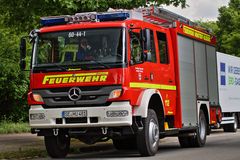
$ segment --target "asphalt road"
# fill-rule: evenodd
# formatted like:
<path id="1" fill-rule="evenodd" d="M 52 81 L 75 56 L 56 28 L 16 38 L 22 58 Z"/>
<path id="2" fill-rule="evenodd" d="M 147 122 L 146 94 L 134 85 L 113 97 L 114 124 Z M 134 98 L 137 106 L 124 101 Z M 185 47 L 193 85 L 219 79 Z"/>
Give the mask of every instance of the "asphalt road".
<path id="1" fill-rule="evenodd" d="M 95 145 L 88 146 L 83 144 L 76 140 L 72 140 L 74 148 L 79 148 L 79 152 L 73 154 L 69 154 L 66 159 L 88 159 L 93 160 L 97 159 L 112 160 L 133 160 L 138 159 L 146 160 L 144 159 L 153 160 L 240 160 L 240 130 L 236 133 L 225 133 L 221 130 L 216 130 L 212 132 L 210 136 L 207 137 L 207 142 L 205 147 L 199 148 L 181 148 L 176 137 L 161 139 L 159 146 L 159 150 L 157 154 L 153 157 L 140 157 L 138 153 L 133 151 L 129 152 L 125 151 L 119 151 L 114 148 L 111 142 L 105 143 L 99 143 Z M 10 135 L 0 135 L 0 152 L 26 150 L 30 148 L 42 149 L 43 150 L 45 149 L 43 141 L 43 137 L 37 137 L 36 135 L 26 134 L 12 134 Z M 42 159 L 49 159 L 49 157 L 45 158 L 39 158 Z"/>
<path id="2" fill-rule="evenodd" d="M 37 136 L 30 133 L 22 133 L 20 134 L 0 134 L 0 153 L 5 152 L 10 152 L 23 150 L 34 149 L 45 149 L 43 139 L 43 137 L 37 137 Z"/>
<path id="3" fill-rule="evenodd" d="M 159 145 L 159 150 L 157 154 L 153 157 L 140 157 L 138 153 L 133 151 L 131 152 L 127 152 L 119 151 L 115 150 L 111 144 L 104 144 L 97 146 L 92 146 L 80 148 L 80 154 L 72 154 L 68 155 L 67 159 L 89 159 L 93 160 L 97 159 L 112 160 L 117 160 L 119 159 L 124 160 L 146 159 L 151 160 L 175 160 L 173 159 L 180 160 L 240 160 L 240 130 L 236 133 L 224 133 L 222 130 L 212 131 L 211 135 L 207 137 L 207 142 L 205 147 L 199 148 L 180 148 L 177 138 L 168 138 L 162 139 Z"/>

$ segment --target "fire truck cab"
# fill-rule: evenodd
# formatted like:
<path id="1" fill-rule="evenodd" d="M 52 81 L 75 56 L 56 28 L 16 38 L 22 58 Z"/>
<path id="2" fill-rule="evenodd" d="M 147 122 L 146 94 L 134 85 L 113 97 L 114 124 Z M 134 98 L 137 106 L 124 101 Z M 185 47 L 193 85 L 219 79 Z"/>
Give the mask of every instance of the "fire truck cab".
<path id="1" fill-rule="evenodd" d="M 34 30 L 29 34 L 33 44 L 30 81 L 30 90 L 28 96 L 28 103 L 30 107 L 29 119 L 32 132 L 44 137 L 46 148 L 49 155 L 55 158 L 62 158 L 66 156 L 69 150 L 70 138 L 76 138 L 83 142 L 90 144 L 111 139 L 116 149 L 137 149 L 142 156 L 151 156 L 157 154 L 159 139 L 168 136 L 178 136 L 181 147 L 199 147 L 204 146 L 210 125 L 220 120 L 217 84 L 216 67 L 215 37 L 202 28 L 200 28 L 186 18 L 168 11 L 162 8 L 151 7 L 132 10 L 125 10 L 100 13 L 93 12 L 87 13 L 78 13 L 72 16 L 41 17 L 42 29 Z M 21 49 L 21 63 L 24 67 L 25 49 L 25 40 L 22 38 Z"/>

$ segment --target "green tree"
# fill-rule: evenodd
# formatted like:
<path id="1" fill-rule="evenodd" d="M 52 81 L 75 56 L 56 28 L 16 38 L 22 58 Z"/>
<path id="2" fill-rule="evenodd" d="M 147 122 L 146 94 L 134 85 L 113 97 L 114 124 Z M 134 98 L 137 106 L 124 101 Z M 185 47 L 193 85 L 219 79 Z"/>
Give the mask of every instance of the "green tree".
<path id="1" fill-rule="evenodd" d="M 25 73 L 20 71 L 18 64 L 19 58 L 18 54 L 19 50 L 18 47 L 19 41 L 19 37 L 12 32 L 12 31 L 8 29 L 4 29 L 0 28 L 0 84 L 0 120 L 5 119 L 9 119 L 13 121 L 26 120 L 27 108 L 26 101 L 26 97 L 28 86 L 28 78 L 26 74 Z"/>
<path id="2" fill-rule="evenodd" d="M 217 23 L 219 30 L 217 34 L 218 40 L 219 51 L 229 54 L 240 56 L 240 10 L 240 0 L 230 0 L 229 5 L 228 7 L 225 6 L 220 8 L 219 11 L 219 15 Z"/>
<path id="3" fill-rule="evenodd" d="M 3 25 L 7 27 L 11 27 L 14 30 L 18 32 L 25 31 L 29 31 L 34 28 L 38 28 L 39 22 L 39 18 L 42 16 L 56 15 L 67 14 L 73 14 L 77 12 L 98 11 L 105 11 L 109 8 L 130 8 L 137 7 L 145 5 L 147 0 L 10 0 L 12 1 L 4 0 L 0 0 L 0 12 L 3 13 L 0 17 Z M 158 4 L 165 4 L 169 5 L 172 4 L 176 6 L 180 5 L 185 8 L 186 4 L 186 0 L 157 0 Z"/>

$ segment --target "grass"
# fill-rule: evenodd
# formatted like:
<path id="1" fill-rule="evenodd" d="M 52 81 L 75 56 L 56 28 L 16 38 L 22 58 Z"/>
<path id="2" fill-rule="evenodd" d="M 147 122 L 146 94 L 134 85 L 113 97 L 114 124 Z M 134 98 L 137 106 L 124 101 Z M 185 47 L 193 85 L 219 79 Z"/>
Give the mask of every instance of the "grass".
<path id="1" fill-rule="evenodd" d="M 1 121 L 0 124 L 0 134 L 4 134 L 17 133 L 23 133 L 30 132 L 30 128 L 28 123 L 20 122 L 15 123 L 13 122 L 5 121 Z"/>
<path id="2" fill-rule="evenodd" d="M 36 148 L 33 148 L 29 149 L 25 148 L 25 149 L 20 148 L 16 151 L 11 151 L 1 152 L 0 150 L 0 159 L 26 159 L 43 158 L 48 157 L 48 155 L 45 149 L 41 148 L 40 149 Z M 28 123 L 21 122 L 15 123 L 10 121 L 4 120 L 2 121 L 0 121 L 0 134 L 20 133 L 30 132 L 30 128 Z M 97 144 L 90 147 L 89 146 L 82 143 L 79 144 L 79 141 L 74 139 L 71 142 L 70 154 L 78 154 L 82 152 L 91 152 L 97 150 L 99 150 L 99 148 L 105 148 L 101 146 L 101 142 L 99 146 Z M 107 141 L 109 142 L 103 142 L 103 144 L 107 144 L 112 142 Z"/>
<path id="3" fill-rule="evenodd" d="M 48 157 L 47 151 L 42 149 L 27 149 L 25 150 L 14 151 L 6 152 L 0 152 L 0 159 L 28 159 L 39 158 L 43 158 Z M 70 154 L 77 154 L 77 153 L 79 154 L 80 152 L 78 147 L 71 147 L 69 153 Z"/>
<path id="4" fill-rule="evenodd" d="M 37 148 L 26 148 L 22 147 L 17 150 L 13 151 L 7 151 L 1 152 L 0 150 L 0 160 L 3 159 L 31 159 L 40 158 L 44 158 L 48 157 L 48 155 L 46 149 L 41 147 Z M 74 154 L 89 153 L 97 151 L 105 150 L 113 148 L 112 147 L 111 142 L 110 140 L 106 142 L 102 142 L 92 145 L 87 145 L 83 143 L 76 139 L 72 139 L 71 141 L 71 145 L 70 149 L 69 154 Z"/>
<path id="5" fill-rule="evenodd" d="M 21 150 L 19 149 L 18 151 L 2 152 L 0 152 L 0 159 L 26 159 L 43 158 L 48 157 L 47 151 L 42 149 L 31 149 Z M 98 145 L 94 145 L 91 147 L 88 146 L 82 147 L 80 150 L 80 146 L 75 146 L 70 148 L 69 154 L 79 154 L 85 152 L 83 153 L 88 153 L 96 151 L 109 149 L 113 147 L 110 145 L 106 145 L 106 144 L 111 142 L 106 142 L 105 145 L 101 145 L 97 146 Z"/>
<path id="6" fill-rule="evenodd" d="M 40 158 L 47 157 L 47 152 L 44 150 L 34 149 L 31 149 L 27 150 L 22 150 L 16 151 L 4 152 L 0 153 L 0 159 L 27 159 Z"/>
<path id="7" fill-rule="evenodd" d="M 28 159 L 39 158 L 43 158 L 48 157 L 47 151 L 42 149 L 27 149 L 25 150 L 14 151 L 6 152 L 0 152 L 0 159 Z M 79 148 L 71 148 L 69 153 L 73 154 L 74 153 L 79 153 Z"/>

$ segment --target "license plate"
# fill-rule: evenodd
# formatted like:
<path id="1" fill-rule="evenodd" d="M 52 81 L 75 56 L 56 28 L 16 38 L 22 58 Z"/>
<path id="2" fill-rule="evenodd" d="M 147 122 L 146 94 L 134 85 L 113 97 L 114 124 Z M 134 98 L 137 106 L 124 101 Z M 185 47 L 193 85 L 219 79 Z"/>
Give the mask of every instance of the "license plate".
<path id="1" fill-rule="evenodd" d="M 62 117 L 65 118 L 76 118 L 83 117 L 87 117 L 87 110 L 81 110 L 79 111 L 63 111 L 62 113 Z"/>

